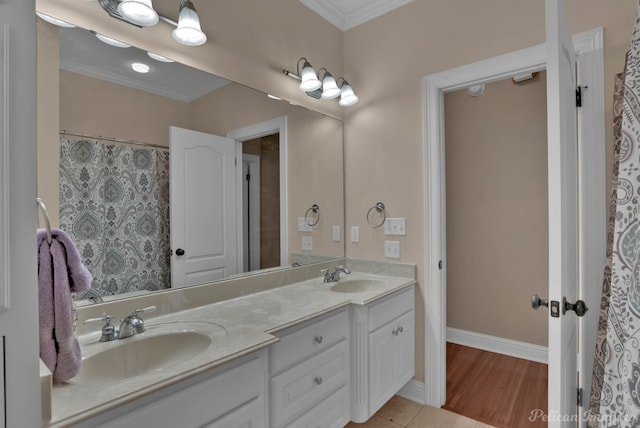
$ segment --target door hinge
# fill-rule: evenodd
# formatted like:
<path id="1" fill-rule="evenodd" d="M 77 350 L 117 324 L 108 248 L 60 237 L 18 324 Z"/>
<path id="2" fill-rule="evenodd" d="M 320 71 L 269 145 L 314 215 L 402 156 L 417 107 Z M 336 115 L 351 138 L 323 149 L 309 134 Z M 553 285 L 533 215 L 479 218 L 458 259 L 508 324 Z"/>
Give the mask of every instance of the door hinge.
<path id="1" fill-rule="evenodd" d="M 578 389 L 577 387 L 577 405 L 578 407 L 582 407 L 583 403 L 583 388 L 579 387 Z"/>
<path id="2" fill-rule="evenodd" d="M 438 267 L 441 271 L 443 268 L 443 263 L 441 259 L 438 264 Z"/>

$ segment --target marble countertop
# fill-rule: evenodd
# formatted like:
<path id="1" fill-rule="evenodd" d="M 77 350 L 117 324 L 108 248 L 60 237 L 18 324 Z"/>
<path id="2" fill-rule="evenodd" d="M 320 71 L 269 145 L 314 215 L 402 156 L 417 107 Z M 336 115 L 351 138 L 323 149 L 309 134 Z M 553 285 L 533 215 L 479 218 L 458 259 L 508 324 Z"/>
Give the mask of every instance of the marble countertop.
<path id="1" fill-rule="evenodd" d="M 125 341 L 144 339 L 144 335 L 153 335 L 174 325 L 200 323 L 205 331 L 209 328 L 218 332 L 211 346 L 180 363 L 142 375 L 113 380 L 103 379 L 99 382 L 84 382 L 81 375 L 65 383 L 54 385 L 51 391 L 51 420 L 43 426 L 54 427 L 63 427 L 79 422 L 183 380 L 212 369 L 239 357 L 269 346 L 279 340 L 273 333 L 350 304 L 365 305 L 415 283 L 415 279 L 356 272 L 349 275 L 344 275 L 340 282 L 360 280 L 375 280 L 377 286 L 371 290 L 359 292 L 333 292 L 330 288 L 337 283 L 324 283 L 320 277 L 253 294 L 156 317 L 145 317 L 146 332 L 134 337 L 106 343 L 98 343 L 99 330 L 79 337 L 84 358 Z"/>

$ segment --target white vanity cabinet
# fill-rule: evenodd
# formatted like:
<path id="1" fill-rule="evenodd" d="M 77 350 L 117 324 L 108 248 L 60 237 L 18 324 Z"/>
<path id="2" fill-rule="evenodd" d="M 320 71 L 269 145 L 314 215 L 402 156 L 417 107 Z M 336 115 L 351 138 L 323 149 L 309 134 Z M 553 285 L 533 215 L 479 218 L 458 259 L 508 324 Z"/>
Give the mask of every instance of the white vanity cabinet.
<path id="1" fill-rule="evenodd" d="M 262 350 L 180 383 L 130 403 L 74 426 L 85 427 L 123 428 L 128 427 L 186 428 L 190 427 L 223 428 L 267 428 L 266 419 L 266 390 L 267 350 Z"/>
<path id="2" fill-rule="evenodd" d="M 354 306 L 351 311 L 352 321 L 351 325 L 352 343 L 352 421 L 361 423 L 367 420 L 407 383 L 413 378 L 415 369 L 414 304 L 414 286 L 410 286 L 391 295 L 365 306 Z"/>
<path id="3" fill-rule="evenodd" d="M 348 309 L 344 308 L 321 317 L 317 317 L 298 326 L 276 333 L 281 340 L 270 347 L 270 378 L 269 383 L 271 428 L 289 427 L 302 428 L 342 428 L 350 421 L 349 366 L 349 316 Z"/>

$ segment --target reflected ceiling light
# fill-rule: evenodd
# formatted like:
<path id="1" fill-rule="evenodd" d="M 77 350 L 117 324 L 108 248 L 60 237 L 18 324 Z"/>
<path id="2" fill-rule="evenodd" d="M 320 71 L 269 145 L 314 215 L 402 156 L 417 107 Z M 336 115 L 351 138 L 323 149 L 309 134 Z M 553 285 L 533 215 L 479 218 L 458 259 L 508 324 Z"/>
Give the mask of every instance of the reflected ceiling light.
<path id="1" fill-rule="evenodd" d="M 344 107 L 345 106 L 350 106 L 355 104 L 359 101 L 359 97 L 355 94 L 350 84 L 344 78 L 340 78 L 342 79 L 342 83 L 340 87 L 340 98 L 339 105 Z"/>
<path id="2" fill-rule="evenodd" d="M 60 27 L 69 28 L 73 28 L 76 26 L 74 25 L 46 14 L 36 11 L 36 15 L 47 22 L 51 23 Z"/>
<path id="3" fill-rule="evenodd" d="M 281 100 L 283 99 L 279 97 L 271 94 L 267 94 L 268 98 L 275 100 Z"/>
<path id="4" fill-rule="evenodd" d="M 175 61 L 169 58 L 156 54 L 152 52 L 147 52 L 147 55 L 151 58 L 157 61 L 168 63 L 170 63 L 175 62 Z"/>
<path id="5" fill-rule="evenodd" d="M 180 43 L 189 46 L 198 46 L 203 44 L 207 41 L 207 37 L 200 27 L 200 20 L 193 4 L 190 0 L 181 0 L 179 10 L 178 21 L 158 13 L 153 9 L 152 0 L 98 0 L 100 6 L 112 17 L 136 26 L 141 27 L 153 26 L 161 20 L 177 28 L 172 33 L 174 39 Z"/>
<path id="6" fill-rule="evenodd" d="M 182 0 L 180 5 L 178 22 L 177 27 L 173 32 L 173 38 L 180 43 L 190 46 L 198 46 L 204 44 L 207 39 L 206 35 L 202 32 L 199 17 L 192 2 L 189 0 Z"/>
<path id="7" fill-rule="evenodd" d="M 124 48 L 128 48 L 131 46 L 130 45 L 99 33 L 93 32 L 96 37 L 97 38 L 101 41 L 107 44 L 115 47 Z"/>
<path id="8" fill-rule="evenodd" d="M 284 74 L 301 82 L 299 88 L 309 96 L 318 99 L 333 99 L 340 96 L 339 106 L 349 106 L 357 103 L 359 99 L 355 94 L 350 84 L 342 77 L 336 80 L 326 68 L 320 68 L 318 75 L 305 57 L 299 59 L 296 65 L 297 74 L 283 68 Z M 300 72 L 300 65 L 302 62 L 302 72 Z M 340 87 L 337 83 L 342 81 Z M 318 78 L 322 75 L 322 81 Z"/>
<path id="9" fill-rule="evenodd" d="M 158 23 L 159 17 L 157 12 L 153 8 L 151 0 L 122 0 L 117 9 L 121 16 L 128 21 L 136 25 L 143 26 L 152 26 Z"/>
<path id="10" fill-rule="evenodd" d="M 148 73 L 150 70 L 150 66 L 146 64 L 138 62 L 135 62 L 131 64 L 131 68 L 135 71 L 139 73 L 144 74 Z"/>
<path id="11" fill-rule="evenodd" d="M 473 97 L 477 97 L 483 94 L 485 89 L 485 85 L 481 83 L 481 84 L 470 86 L 468 89 L 468 94 Z"/>

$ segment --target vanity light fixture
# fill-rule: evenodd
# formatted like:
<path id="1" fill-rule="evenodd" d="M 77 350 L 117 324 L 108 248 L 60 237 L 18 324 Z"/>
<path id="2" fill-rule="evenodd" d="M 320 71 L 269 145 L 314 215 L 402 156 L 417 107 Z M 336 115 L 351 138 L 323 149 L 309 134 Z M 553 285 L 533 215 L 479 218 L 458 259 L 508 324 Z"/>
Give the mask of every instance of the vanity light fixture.
<path id="1" fill-rule="evenodd" d="M 181 0 L 178 13 L 178 22 L 153 10 L 152 0 L 98 0 L 101 7 L 112 17 L 136 26 L 141 27 L 153 26 L 161 20 L 177 28 L 172 33 L 173 39 L 182 44 L 189 46 L 198 46 L 203 44 L 207 41 L 207 37 L 201 28 L 199 17 L 191 0 Z"/>
<path id="2" fill-rule="evenodd" d="M 36 11 L 36 15 L 42 19 L 52 24 L 56 25 L 60 27 L 69 28 L 75 28 L 75 25 L 69 23 L 65 21 L 58 19 L 46 14 Z"/>
<path id="3" fill-rule="evenodd" d="M 317 74 L 307 59 L 303 57 L 297 61 L 296 68 L 296 73 L 283 69 L 284 74 L 301 82 L 299 88 L 309 96 L 318 99 L 334 99 L 340 96 L 339 106 L 348 106 L 356 104 L 359 100 L 350 84 L 342 77 L 336 80 L 326 68 L 321 68 Z M 302 71 L 299 70 L 302 63 Z M 340 86 L 337 82 L 341 82 Z"/>
<path id="4" fill-rule="evenodd" d="M 151 0 L 122 0 L 118 5 L 117 10 L 124 19 L 133 24 L 144 27 L 147 26 L 152 26 L 158 23 L 159 17 L 158 13 L 153 8 Z"/>

